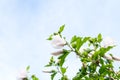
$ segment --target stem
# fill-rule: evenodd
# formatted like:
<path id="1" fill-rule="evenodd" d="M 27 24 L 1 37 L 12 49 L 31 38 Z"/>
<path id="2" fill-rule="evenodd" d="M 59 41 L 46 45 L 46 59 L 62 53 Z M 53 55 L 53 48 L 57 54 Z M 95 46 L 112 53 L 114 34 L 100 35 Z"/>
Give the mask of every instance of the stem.
<path id="1" fill-rule="evenodd" d="M 71 51 L 75 52 L 75 51 L 66 40 L 66 44 L 71 50 Z"/>
<path id="2" fill-rule="evenodd" d="M 58 73 L 60 73 L 62 76 L 61 70 L 60 72 L 58 65 L 57 67 Z"/>

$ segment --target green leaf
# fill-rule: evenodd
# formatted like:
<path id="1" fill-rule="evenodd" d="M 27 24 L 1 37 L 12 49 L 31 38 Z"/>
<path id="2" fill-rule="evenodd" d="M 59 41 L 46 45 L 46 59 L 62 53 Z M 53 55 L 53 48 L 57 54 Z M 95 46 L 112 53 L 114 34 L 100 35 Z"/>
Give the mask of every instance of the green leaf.
<path id="1" fill-rule="evenodd" d="M 51 80 L 54 80 L 54 78 L 57 73 L 55 70 L 53 70 L 51 76 Z"/>
<path id="2" fill-rule="evenodd" d="M 66 24 L 62 25 L 59 29 L 58 33 L 61 33 L 64 29 L 65 25 Z"/>
<path id="3" fill-rule="evenodd" d="M 78 72 L 75 77 L 74 76 L 72 80 L 81 80 L 81 74 L 82 73 Z"/>
<path id="4" fill-rule="evenodd" d="M 77 43 L 77 39 L 78 39 L 76 35 L 74 36 L 73 36 L 70 42 L 72 47 L 75 49 L 77 46 L 76 41 Z"/>
<path id="5" fill-rule="evenodd" d="M 50 59 L 49 63 L 46 65 L 44 66 L 47 67 L 54 66 L 55 65 L 55 61 L 53 55 Z"/>
<path id="6" fill-rule="evenodd" d="M 86 37 L 83 39 L 83 43 L 84 43 L 90 39 L 90 37 Z"/>
<path id="7" fill-rule="evenodd" d="M 77 38 L 76 36 L 77 35 L 73 36 L 70 43 L 71 43 L 75 42 Z"/>
<path id="8" fill-rule="evenodd" d="M 26 71 L 29 71 L 30 67 L 31 66 L 27 66 L 26 69 Z"/>
<path id="9" fill-rule="evenodd" d="M 98 37 L 98 42 L 101 42 L 102 40 L 102 35 L 100 34 L 99 33 L 97 39 Z"/>
<path id="10" fill-rule="evenodd" d="M 99 52 L 100 56 L 104 56 L 105 53 L 109 51 L 109 50 L 113 48 L 113 46 L 110 46 L 106 48 L 103 47 L 99 49 L 101 50 L 99 51 L 100 53 Z"/>
<path id="11" fill-rule="evenodd" d="M 97 65 L 95 63 L 91 63 L 89 67 L 91 73 L 94 73 L 96 71 Z"/>
<path id="12" fill-rule="evenodd" d="M 39 78 L 38 78 L 34 75 L 33 74 L 31 78 L 33 79 L 31 80 L 39 80 Z"/>
<path id="13" fill-rule="evenodd" d="M 104 73 L 106 69 L 105 65 L 102 65 L 99 70 L 100 75 L 101 74 Z"/>
<path id="14" fill-rule="evenodd" d="M 62 76 L 60 80 L 69 80 L 66 74 L 65 76 L 64 74 L 63 78 Z"/>
<path id="15" fill-rule="evenodd" d="M 82 45 L 82 41 L 80 40 L 83 38 L 79 37 L 78 37 L 76 41 L 76 50 L 78 51 Z"/>
<path id="16" fill-rule="evenodd" d="M 76 48 L 76 42 L 72 42 L 74 43 L 71 43 L 71 46 L 74 48 Z"/>
<path id="17" fill-rule="evenodd" d="M 65 59 L 69 53 L 69 51 L 65 50 L 63 50 L 63 54 L 57 58 L 61 61 L 59 61 L 59 65 L 62 66 L 65 61 Z"/>
<path id="18" fill-rule="evenodd" d="M 54 62 L 54 57 L 53 56 L 50 58 L 50 62 Z"/>
<path id="19" fill-rule="evenodd" d="M 61 67 L 60 68 L 60 69 L 63 75 L 65 74 L 63 73 L 65 73 L 67 68 Z"/>
<path id="20" fill-rule="evenodd" d="M 78 51 L 82 45 L 88 41 L 90 37 L 84 37 L 82 40 L 82 37 L 78 37 L 77 39 L 76 46 L 77 44 L 76 50 Z"/>
<path id="21" fill-rule="evenodd" d="M 52 40 L 52 36 L 54 35 L 50 35 L 48 39 L 47 37 L 47 40 Z"/>

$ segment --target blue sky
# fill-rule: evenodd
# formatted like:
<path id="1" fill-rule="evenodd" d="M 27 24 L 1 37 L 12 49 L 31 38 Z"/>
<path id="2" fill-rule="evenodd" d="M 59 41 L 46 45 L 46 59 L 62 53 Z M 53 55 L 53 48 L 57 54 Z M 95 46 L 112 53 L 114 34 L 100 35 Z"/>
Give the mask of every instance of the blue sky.
<path id="1" fill-rule="evenodd" d="M 41 72 L 42 71 L 45 64 L 49 61 L 50 53 L 54 51 L 50 44 L 46 39 L 49 35 L 55 31 L 57 31 L 60 25 L 65 24 L 66 24 L 66 27 L 64 33 L 68 38 L 68 39 L 73 35 L 75 34 L 85 36 L 89 36 L 87 35 L 94 36 L 98 34 L 98 33 L 102 33 L 104 37 L 109 36 L 113 38 L 118 46 L 112 51 L 116 56 L 120 56 L 119 51 L 120 44 L 120 39 L 119 35 L 120 33 L 119 29 L 120 23 L 120 4 L 119 6 L 120 0 L 67 0 L 0 0 L 0 80 L 16 80 L 16 76 L 19 69 L 24 68 L 28 65 L 32 66 L 31 67 L 31 71 L 32 73 L 36 73 L 41 79 L 42 80 L 49 80 L 49 76 Z M 78 66 L 78 62 L 76 58 L 69 56 L 70 58 L 70 62 L 72 63 L 69 63 L 69 59 L 67 64 L 71 64 L 70 72 L 74 73 L 74 70 L 77 70 Z M 115 65 L 116 69 L 119 66 L 116 61 Z M 73 65 L 77 65 L 75 69 L 72 69 Z M 72 76 L 72 73 L 68 75 Z"/>

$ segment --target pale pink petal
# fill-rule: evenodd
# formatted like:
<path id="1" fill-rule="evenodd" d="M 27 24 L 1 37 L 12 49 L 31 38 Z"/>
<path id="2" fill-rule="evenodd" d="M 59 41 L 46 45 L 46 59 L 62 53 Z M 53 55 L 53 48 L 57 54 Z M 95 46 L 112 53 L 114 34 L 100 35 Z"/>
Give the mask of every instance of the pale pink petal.
<path id="1" fill-rule="evenodd" d="M 52 44 L 54 48 L 58 49 L 64 47 L 64 46 L 66 43 L 67 42 L 58 35 L 54 35 L 56 36 L 53 36 L 53 39 L 51 44 Z"/>

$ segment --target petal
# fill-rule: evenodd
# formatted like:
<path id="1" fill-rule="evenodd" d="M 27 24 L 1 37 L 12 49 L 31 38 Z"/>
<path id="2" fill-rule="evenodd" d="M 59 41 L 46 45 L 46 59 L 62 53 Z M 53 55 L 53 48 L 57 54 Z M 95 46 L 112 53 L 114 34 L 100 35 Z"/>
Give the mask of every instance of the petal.
<path id="1" fill-rule="evenodd" d="M 54 36 L 51 44 L 52 44 L 54 48 L 58 49 L 63 47 L 66 43 L 66 41 L 59 36 L 57 35 L 55 36 Z"/>
<path id="2" fill-rule="evenodd" d="M 52 55 L 57 56 L 63 53 L 63 50 L 61 50 L 51 53 Z"/>

